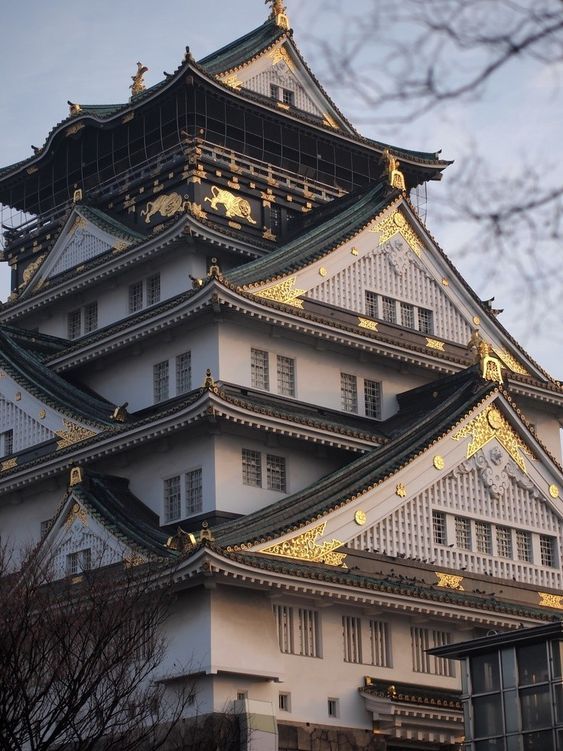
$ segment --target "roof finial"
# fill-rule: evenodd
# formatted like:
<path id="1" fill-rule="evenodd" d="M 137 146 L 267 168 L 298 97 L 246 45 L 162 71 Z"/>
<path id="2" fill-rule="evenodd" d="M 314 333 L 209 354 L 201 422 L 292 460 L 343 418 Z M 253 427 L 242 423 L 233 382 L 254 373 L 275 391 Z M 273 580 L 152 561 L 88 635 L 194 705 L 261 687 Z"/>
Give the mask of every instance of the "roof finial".
<path id="1" fill-rule="evenodd" d="M 280 28 L 289 29 L 290 27 L 285 5 L 282 0 L 265 0 L 266 4 L 271 6 L 271 11 L 270 16 Z"/>
<path id="2" fill-rule="evenodd" d="M 477 328 L 472 333 L 471 337 L 467 345 L 468 350 L 474 355 L 475 361 L 480 365 L 481 375 L 484 380 L 494 381 L 503 384 L 502 367 L 501 361 L 493 355 L 493 350 L 491 345 L 482 339 Z"/>
<path id="3" fill-rule="evenodd" d="M 137 70 L 136 74 L 131 77 L 133 82 L 130 86 L 131 92 L 131 98 L 145 91 L 146 87 L 143 79 L 144 75 L 149 69 L 140 62 L 137 62 Z"/>
<path id="4" fill-rule="evenodd" d="M 403 172 L 399 170 L 399 166 L 400 162 L 392 155 L 388 149 L 384 149 L 383 155 L 387 162 L 388 177 L 390 185 L 403 191 L 406 191 L 406 186 Z"/>

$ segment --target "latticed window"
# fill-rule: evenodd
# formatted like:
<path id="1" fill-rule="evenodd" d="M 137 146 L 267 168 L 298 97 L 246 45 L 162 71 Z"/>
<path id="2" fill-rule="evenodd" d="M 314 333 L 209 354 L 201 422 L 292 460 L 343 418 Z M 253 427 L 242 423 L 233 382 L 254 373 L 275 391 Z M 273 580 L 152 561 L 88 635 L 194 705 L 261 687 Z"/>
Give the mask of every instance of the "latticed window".
<path id="1" fill-rule="evenodd" d="M 434 657 L 428 654 L 427 650 L 432 648 L 446 645 L 451 643 L 451 635 L 447 632 L 417 627 L 411 627 L 412 668 L 414 672 L 426 673 L 443 676 L 452 677 L 456 674 L 453 661 L 444 658 Z"/>
<path id="2" fill-rule="evenodd" d="M 388 623 L 374 620 L 370 620 L 371 664 L 382 667 L 391 667 L 392 662 L 391 660 L 390 633 Z"/>
<path id="3" fill-rule="evenodd" d="M 181 477 L 178 475 L 164 480 L 164 519 L 166 523 L 179 519 L 181 515 Z"/>
<path id="4" fill-rule="evenodd" d="M 252 387 L 265 390 L 269 390 L 269 355 L 267 351 L 251 348 L 251 383 Z"/>
<path id="5" fill-rule="evenodd" d="M 378 318 L 378 311 L 377 294 L 371 291 L 365 291 L 365 311 L 367 315 L 374 318 Z"/>
<path id="6" fill-rule="evenodd" d="M 286 492 L 287 483 L 286 482 L 286 459 L 283 457 L 267 454 L 266 460 L 267 482 L 267 488 L 275 491 Z"/>
<path id="7" fill-rule="evenodd" d="M 158 403 L 169 398 L 169 365 L 168 360 L 155 364 L 153 367 L 153 387 L 154 403 Z"/>
<path id="8" fill-rule="evenodd" d="M 414 306 L 408 303 L 400 302 L 401 321 L 401 325 L 408 328 L 415 329 L 415 323 Z"/>
<path id="9" fill-rule="evenodd" d="M 129 285 L 128 302 L 129 300 L 129 312 L 133 313 L 142 309 L 143 307 L 143 281 L 139 281 Z"/>
<path id="10" fill-rule="evenodd" d="M 277 355 L 277 367 L 278 393 L 284 395 L 294 397 L 295 395 L 295 359 L 279 355 Z"/>
<path id="11" fill-rule="evenodd" d="M 447 545 L 447 534 L 446 513 L 439 511 L 433 511 L 432 514 L 433 534 L 434 544 Z"/>
<path id="12" fill-rule="evenodd" d="M 510 528 L 502 526 L 497 526 L 496 531 L 497 553 L 500 557 L 509 558 L 513 558 L 512 537 L 512 531 Z"/>
<path id="13" fill-rule="evenodd" d="M 280 96 L 279 95 L 280 86 L 274 84 L 270 84 L 270 96 L 272 99 L 279 100 Z"/>
<path id="14" fill-rule="evenodd" d="M 282 91 L 282 99 L 283 103 L 290 105 L 294 105 L 294 91 L 290 90 L 284 88 Z"/>
<path id="15" fill-rule="evenodd" d="M 532 545 L 531 534 L 524 530 L 516 530 L 516 551 L 518 560 L 528 562 L 532 562 Z"/>
<path id="16" fill-rule="evenodd" d="M 341 373 L 341 395 L 342 409 L 347 412 L 354 413 L 358 412 L 357 378 L 353 375 L 345 373 Z"/>
<path id="17" fill-rule="evenodd" d="M 458 548 L 469 550 L 471 549 L 471 523 L 469 519 L 463 517 L 455 516 L 455 524 L 456 544 Z"/>
<path id="18" fill-rule="evenodd" d="M 176 356 L 176 393 L 177 395 L 185 393 L 191 390 L 191 352 L 182 353 Z"/>
<path id="19" fill-rule="evenodd" d="M 86 548 L 66 555 L 66 574 L 69 576 L 73 576 L 81 573 L 91 568 L 91 548 Z"/>
<path id="20" fill-rule="evenodd" d="M 475 538 L 477 551 L 486 554 L 492 554 L 492 532 L 491 525 L 485 522 L 477 521 L 475 524 Z"/>
<path id="21" fill-rule="evenodd" d="M 1 456 L 7 456 L 12 454 L 14 450 L 14 433 L 12 429 L 0 433 L 0 448 Z"/>
<path id="22" fill-rule="evenodd" d="M 293 624 L 293 608 L 289 606 L 279 604 L 275 604 L 273 608 L 276 625 L 279 647 L 282 653 L 290 654 L 294 653 Z"/>
<path id="23" fill-rule="evenodd" d="M 81 313 L 81 309 L 78 309 L 69 313 L 67 319 L 67 324 L 68 338 L 72 340 L 80 337 L 81 333 L 81 322 L 82 318 Z"/>
<path id="24" fill-rule="evenodd" d="M 382 299 L 382 317 L 384 321 L 391 323 L 396 323 L 397 317 L 396 306 L 396 302 L 394 299 L 383 296 Z"/>
<path id="25" fill-rule="evenodd" d="M 353 616 L 342 616 L 343 640 L 344 661 L 352 663 L 362 663 L 361 620 L 362 619 Z"/>
<path id="26" fill-rule="evenodd" d="M 186 473 L 185 478 L 185 498 L 186 514 L 194 514 L 202 511 L 202 468 L 197 468 Z"/>
<path id="27" fill-rule="evenodd" d="M 381 383 L 372 380 L 364 379 L 364 386 L 365 412 L 367 417 L 381 419 Z"/>
<path id="28" fill-rule="evenodd" d="M 90 333 L 98 328 L 98 304 L 96 300 L 84 307 L 84 333 Z"/>
<path id="29" fill-rule="evenodd" d="M 421 333 L 428 334 L 433 334 L 433 314 L 431 310 L 426 309 L 422 308 L 418 308 L 418 328 Z"/>
<path id="30" fill-rule="evenodd" d="M 153 305 L 160 301 L 160 274 L 158 273 L 151 276 L 146 279 L 146 294 L 147 306 Z"/>
<path id="31" fill-rule="evenodd" d="M 555 567 L 556 563 L 555 544 L 555 538 L 545 535 L 540 535 L 540 546 L 541 564 L 544 566 Z"/>
<path id="32" fill-rule="evenodd" d="M 298 614 L 299 618 L 299 634 L 300 654 L 304 656 L 315 657 L 320 657 L 319 628 L 318 612 L 310 609 L 299 608 Z"/>
<path id="33" fill-rule="evenodd" d="M 260 452 L 243 448 L 242 451 L 242 472 L 243 484 L 249 486 L 258 487 L 262 487 L 261 456 Z"/>

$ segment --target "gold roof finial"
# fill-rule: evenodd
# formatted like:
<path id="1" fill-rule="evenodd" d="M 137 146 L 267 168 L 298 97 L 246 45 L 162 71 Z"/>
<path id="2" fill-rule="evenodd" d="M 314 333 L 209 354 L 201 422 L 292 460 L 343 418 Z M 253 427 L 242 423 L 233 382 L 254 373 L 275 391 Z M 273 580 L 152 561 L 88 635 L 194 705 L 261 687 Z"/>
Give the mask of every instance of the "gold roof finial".
<path id="1" fill-rule="evenodd" d="M 384 158 L 387 160 L 387 165 L 388 177 L 390 185 L 403 191 L 406 191 L 406 185 L 404 175 L 399 169 L 400 162 L 390 153 L 388 149 L 385 149 L 383 153 Z"/>
<path id="2" fill-rule="evenodd" d="M 500 360 L 493 355 L 493 349 L 491 345 L 482 339 L 477 329 L 475 328 L 467 345 L 468 350 L 473 353 L 475 362 L 479 364 L 481 368 L 481 375 L 483 379 L 497 382 L 503 385 L 502 368 L 502 364 Z"/>
<path id="3" fill-rule="evenodd" d="M 131 94 L 131 98 L 145 91 L 146 87 L 144 81 L 144 75 L 149 69 L 140 62 L 137 62 L 137 70 L 136 74 L 131 77 L 133 82 L 130 86 Z"/>
<path id="4" fill-rule="evenodd" d="M 71 102 L 70 100 L 67 100 L 67 104 L 69 105 L 69 113 L 72 117 L 73 116 L 80 114 L 82 110 L 80 104 Z"/>
<path id="5" fill-rule="evenodd" d="M 280 28 L 289 29 L 290 27 L 285 5 L 282 0 L 265 0 L 266 4 L 271 6 L 271 11 L 270 16 Z"/>

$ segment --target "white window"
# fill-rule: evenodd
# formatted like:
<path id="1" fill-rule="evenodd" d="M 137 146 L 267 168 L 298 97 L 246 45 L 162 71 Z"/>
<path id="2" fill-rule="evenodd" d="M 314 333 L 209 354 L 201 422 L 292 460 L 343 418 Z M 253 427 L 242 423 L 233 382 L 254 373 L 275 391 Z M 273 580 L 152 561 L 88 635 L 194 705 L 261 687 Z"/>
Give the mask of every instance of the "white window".
<path id="1" fill-rule="evenodd" d="M 431 310 L 426 309 L 422 308 L 418 308 L 418 328 L 421 333 L 426 334 L 433 334 L 433 314 Z"/>
<path id="2" fill-rule="evenodd" d="M 378 306 L 377 302 L 378 298 L 377 294 L 371 291 L 365 291 L 365 311 L 367 315 L 373 318 L 378 318 Z"/>
<path id="3" fill-rule="evenodd" d="M 152 275 L 146 279 L 146 303 L 148 307 L 159 302 L 160 300 L 160 274 L 158 273 L 153 275 Z"/>
<path id="4" fill-rule="evenodd" d="M 139 281 L 129 285 L 129 312 L 133 313 L 142 309 L 143 307 L 143 281 Z"/>
<path id="5" fill-rule="evenodd" d="M 529 532 L 522 530 L 516 530 L 516 551 L 518 560 L 529 562 L 532 562 L 532 544 L 531 535 Z"/>
<path id="6" fill-rule="evenodd" d="M 169 398 L 169 365 L 168 360 L 153 365 L 153 389 L 154 403 L 158 403 Z"/>
<path id="7" fill-rule="evenodd" d="M 456 544 L 459 549 L 471 550 L 471 524 L 470 519 L 457 516 L 455 518 L 455 526 Z"/>
<path id="8" fill-rule="evenodd" d="M 5 431 L 0 434 L 0 456 L 7 456 L 11 455 L 14 451 L 14 433 L 12 429 Z"/>
<path id="9" fill-rule="evenodd" d="M 365 416 L 381 420 L 382 409 L 381 396 L 381 383 L 372 380 L 364 379 Z"/>
<path id="10" fill-rule="evenodd" d="M 455 676 L 455 670 L 453 661 L 448 659 L 435 657 L 428 654 L 426 650 L 436 647 L 445 645 L 451 643 L 451 635 L 447 632 L 418 627 L 411 627 L 412 668 L 414 672 L 418 672 L 451 677 Z"/>
<path id="11" fill-rule="evenodd" d="M 178 475 L 164 480 L 164 521 L 167 523 L 177 520 L 181 517 L 181 477 Z"/>
<path id="12" fill-rule="evenodd" d="M 541 563 L 543 566 L 554 567 L 556 566 L 556 541 L 553 537 L 545 535 L 540 535 L 540 545 Z"/>
<path id="13" fill-rule="evenodd" d="M 370 620 L 371 664 L 380 667 L 391 667 L 392 663 L 391 655 L 390 632 L 388 623 L 374 620 Z"/>
<path id="14" fill-rule="evenodd" d="M 186 515 L 198 513 L 202 511 L 202 468 L 198 468 L 190 471 L 185 474 L 185 499 Z"/>
<path id="15" fill-rule="evenodd" d="M 291 712 L 291 693 L 281 692 L 279 694 L 279 699 L 278 706 L 280 711 Z"/>
<path id="16" fill-rule="evenodd" d="M 176 356 L 176 395 L 184 394 L 191 390 L 191 352 L 189 351 L 180 354 Z"/>
<path id="17" fill-rule="evenodd" d="M 128 304 L 130 313 L 136 312 L 147 306 L 154 305 L 160 301 L 160 273 L 155 273 L 144 280 L 140 280 L 130 285 L 128 292 Z"/>
<path id="18" fill-rule="evenodd" d="M 356 376 L 345 373 L 341 373 L 341 401 L 343 410 L 350 413 L 358 413 L 358 403 L 357 380 Z"/>
<path id="19" fill-rule="evenodd" d="M 91 568 L 91 548 L 86 548 L 66 555 L 66 574 L 69 576 L 73 576 L 81 573 Z"/>
<path id="20" fill-rule="evenodd" d="M 285 457 L 267 454 L 266 459 L 266 467 L 267 489 L 282 492 L 286 492 L 287 483 L 286 480 L 286 461 Z"/>
<path id="21" fill-rule="evenodd" d="M 279 648 L 282 653 L 290 654 L 294 652 L 293 627 L 293 608 L 289 606 L 278 604 L 274 604 L 273 609 L 278 637 Z"/>
<path id="22" fill-rule="evenodd" d="M 197 468 L 164 480 L 164 507 L 163 514 L 165 524 L 190 515 L 200 513 L 203 507 L 203 495 L 202 468 Z"/>
<path id="23" fill-rule="evenodd" d="M 68 338 L 72 340 L 97 329 L 98 325 L 98 305 L 96 300 L 84 306 L 68 313 L 67 318 L 67 330 Z"/>
<path id="24" fill-rule="evenodd" d="M 491 525 L 485 522 L 477 521 L 475 524 L 475 538 L 477 551 L 486 554 L 492 554 L 492 532 Z"/>
<path id="25" fill-rule="evenodd" d="M 269 355 L 267 351 L 251 348 L 251 384 L 253 388 L 269 390 Z"/>
<path id="26" fill-rule="evenodd" d="M 278 393 L 282 395 L 293 397 L 295 396 L 295 359 L 280 355 L 279 355 L 277 357 L 277 367 Z"/>
<path id="27" fill-rule="evenodd" d="M 512 539 L 512 531 L 510 528 L 503 526 L 498 526 L 496 529 L 497 553 L 499 557 L 509 558 L 513 558 Z"/>
<path id="28" fill-rule="evenodd" d="M 338 718 L 339 716 L 339 699 L 337 698 L 329 697 L 327 701 L 327 711 L 329 717 Z"/>
<path id="29" fill-rule="evenodd" d="M 273 99 L 277 100 L 280 98 L 279 93 L 280 88 L 279 86 L 274 84 L 270 84 L 270 97 Z"/>
<path id="30" fill-rule="evenodd" d="M 311 609 L 299 608 L 298 612 L 300 655 L 311 657 L 320 657 L 319 623 L 318 612 Z"/>
<path id="31" fill-rule="evenodd" d="M 285 89 L 282 89 L 282 99 L 283 103 L 289 105 L 293 105 L 294 103 L 294 92 L 291 90 Z"/>
<path id="32" fill-rule="evenodd" d="M 401 320 L 401 326 L 408 328 L 415 329 L 415 321 L 414 306 L 408 303 L 400 302 Z"/>
<path id="33" fill-rule="evenodd" d="M 242 476 L 243 484 L 249 486 L 258 487 L 262 487 L 261 454 L 260 452 L 243 448 L 242 451 Z"/>
<path id="34" fill-rule="evenodd" d="M 344 661 L 352 663 L 362 663 L 361 619 L 353 616 L 342 616 L 343 639 Z"/>
<path id="35" fill-rule="evenodd" d="M 383 296 L 382 299 L 382 316 L 383 320 L 389 323 L 396 323 L 397 318 L 396 303 L 394 299 Z"/>
<path id="36" fill-rule="evenodd" d="M 98 305 L 97 301 L 94 301 L 85 306 L 83 310 L 84 324 L 84 334 L 90 333 L 98 328 Z"/>
<path id="37" fill-rule="evenodd" d="M 434 544 L 447 545 L 447 535 L 446 516 L 444 512 L 436 511 L 432 511 L 433 534 Z"/>

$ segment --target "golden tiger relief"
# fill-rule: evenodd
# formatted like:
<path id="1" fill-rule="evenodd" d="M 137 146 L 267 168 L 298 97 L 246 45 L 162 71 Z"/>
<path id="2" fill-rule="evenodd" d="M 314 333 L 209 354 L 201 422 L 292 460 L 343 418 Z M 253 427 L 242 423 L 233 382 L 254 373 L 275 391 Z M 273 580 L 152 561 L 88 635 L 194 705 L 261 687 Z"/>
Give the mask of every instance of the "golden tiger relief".
<path id="1" fill-rule="evenodd" d="M 226 217 L 239 217 L 245 219 L 254 226 L 256 222 L 251 215 L 251 207 L 249 202 L 245 199 L 235 195 L 227 190 L 221 189 L 216 186 L 211 186 L 212 198 L 205 197 L 204 201 L 210 203 L 212 209 L 217 210 L 217 206 L 221 203 L 224 207 Z"/>

